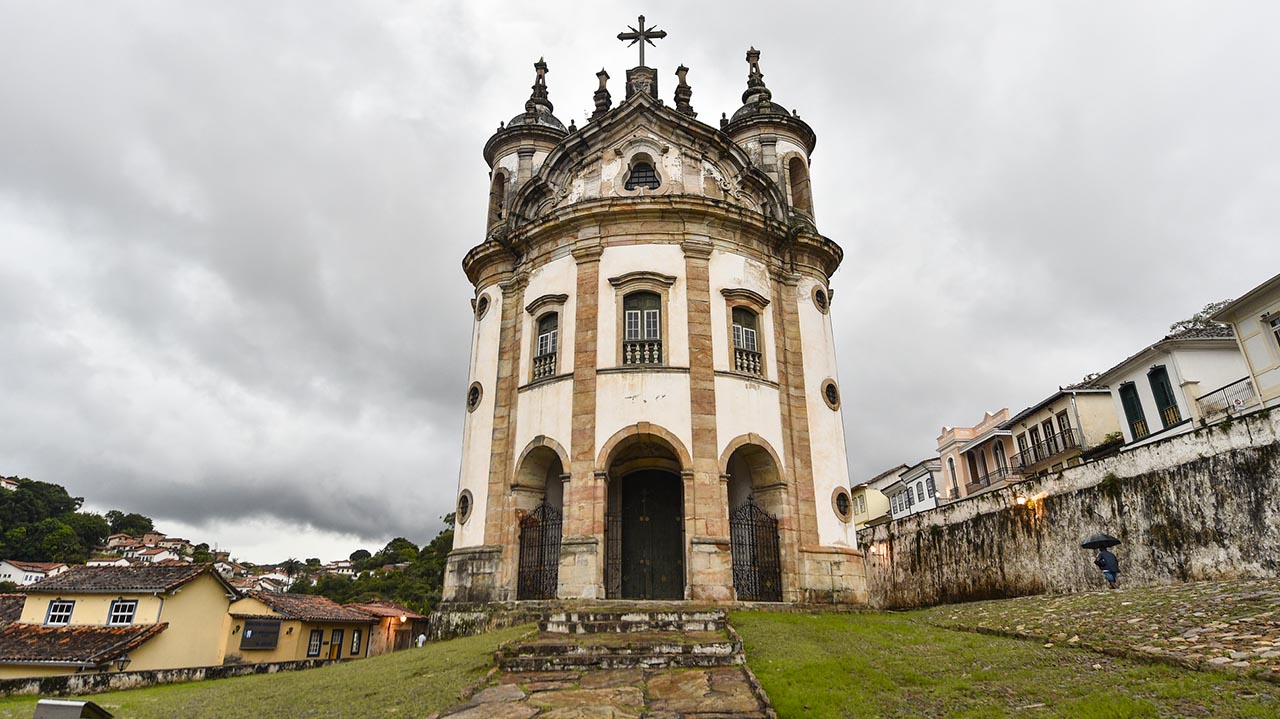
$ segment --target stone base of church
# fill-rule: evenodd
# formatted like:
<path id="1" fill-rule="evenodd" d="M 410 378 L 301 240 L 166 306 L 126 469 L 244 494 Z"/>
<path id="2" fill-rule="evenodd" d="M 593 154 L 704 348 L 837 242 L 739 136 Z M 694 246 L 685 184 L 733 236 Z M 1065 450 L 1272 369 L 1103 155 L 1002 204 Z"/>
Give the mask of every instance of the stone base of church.
<path id="1" fill-rule="evenodd" d="M 604 588 L 599 579 L 603 574 L 601 563 L 600 541 L 594 536 L 565 537 L 561 544 L 557 583 L 557 596 L 590 600 L 603 598 L 605 594 Z"/>
<path id="2" fill-rule="evenodd" d="M 486 603 L 511 599 L 511 592 L 501 584 L 500 576 L 503 548 L 498 545 L 482 545 L 455 549 L 449 553 L 446 566 L 442 600 L 446 603 Z"/>
<path id="3" fill-rule="evenodd" d="M 729 538 L 695 537 L 691 540 L 689 598 L 694 601 L 701 601 L 719 603 L 729 603 L 734 601 L 732 561 Z"/>
<path id="4" fill-rule="evenodd" d="M 799 554 L 799 603 L 807 605 L 866 605 L 868 597 L 866 570 L 863 553 L 855 548 L 832 546 L 801 546 Z"/>

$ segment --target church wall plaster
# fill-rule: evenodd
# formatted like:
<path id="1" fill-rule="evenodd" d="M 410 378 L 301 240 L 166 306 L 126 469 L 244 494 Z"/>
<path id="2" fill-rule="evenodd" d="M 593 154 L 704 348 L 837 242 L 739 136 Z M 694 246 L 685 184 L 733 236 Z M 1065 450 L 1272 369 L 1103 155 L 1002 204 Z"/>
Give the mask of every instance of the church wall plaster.
<path id="1" fill-rule="evenodd" d="M 820 542 L 825 545 L 854 546 L 851 524 L 842 522 L 826 500 L 836 488 L 850 487 L 842 412 L 830 409 L 823 398 L 822 385 L 828 378 L 836 380 L 841 402 L 848 401 L 838 377 L 833 335 L 830 324 L 830 314 L 823 314 L 813 304 L 813 288 L 819 283 L 805 276 L 796 287 L 801 335 L 804 348 L 803 359 L 811 443 L 813 480 Z"/>
<path id="2" fill-rule="evenodd" d="M 483 317 L 473 324 L 472 354 L 467 387 L 478 381 L 484 389 L 480 404 L 475 410 L 465 414 L 463 443 L 458 494 L 465 490 L 471 490 L 473 505 L 470 520 L 455 527 L 455 547 L 477 546 L 483 544 L 488 495 L 487 486 L 491 456 L 488 439 L 492 434 L 495 391 L 496 387 L 503 289 L 495 285 L 484 290 L 490 301 L 490 307 Z M 460 403 L 464 403 L 466 398 L 459 398 Z"/>
<path id="3" fill-rule="evenodd" d="M 713 335 L 713 356 L 714 368 L 718 371 L 732 371 L 730 356 L 732 348 L 731 323 L 728 304 L 720 291 L 729 288 L 744 288 L 754 291 L 766 299 L 770 298 L 772 284 L 764 264 L 741 255 L 717 250 L 710 257 L 711 325 L 718 330 Z M 778 382 L 776 361 L 777 349 L 774 343 L 773 313 L 766 310 L 759 312 L 758 340 L 761 344 L 766 366 L 765 377 L 772 382 Z"/>
<path id="4" fill-rule="evenodd" d="M 607 279 L 636 271 L 650 271 L 677 277 L 676 282 L 667 291 L 667 306 L 663 308 L 666 318 L 666 333 L 663 338 L 666 366 L 688 368 L 689 362 L 686 283 L 683 278 L 685 265 L 684 256 L 678 245 L 626 245 L 606 248 L 600 261 L 598 348 L 598 367 L 610 368 L 620 366 L 619 320 L 615 289 Z M 610 230 L 626 229 L 618 226 Z"/>
<path id="5" fill-rule="evenodd" d="M 604 447 L 608 440 L 621 429 L 642 422 L 660 426 L 672 433 L 687 447 L 692 446 L 689 380 L 688 372 L 660 372 L 624 371 L 603 373 L 597 376 L 596 448 Z"/>
<path id="6" fill-rule="evenodd" d="M 576 264 L 571 256 L 563 255 L 532 270 L 524 294 L 526 305 L 530 300 L 546 295 L 566 294 L 568 298 L 559 310 L 558 334 L 559 332 L 556 375 L 570 374 L 573 370 L 575 340 L 576 276 Z M 524 385 L 532 380 L 532 362 L 537 334 L 537 317 L 527 312 L 522 312 L 521 319 L 524 324 L 522 336 L 526 339 L 525 346 L 520 348 L 521 355 L 518 385 Z"/>

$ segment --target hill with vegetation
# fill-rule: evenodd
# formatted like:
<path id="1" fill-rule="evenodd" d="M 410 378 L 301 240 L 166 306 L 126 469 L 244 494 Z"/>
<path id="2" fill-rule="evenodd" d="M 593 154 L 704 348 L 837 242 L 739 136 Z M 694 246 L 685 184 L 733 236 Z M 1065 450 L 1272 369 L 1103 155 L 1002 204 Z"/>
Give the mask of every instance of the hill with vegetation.
<path id="1" fill-rule="evenodd" d="M 80 511 L 84 498 L 70 496 L 63 486 L 17 477 L 8 477 L 18 485 L 13 491 L 0 491 L 0 558 L 20 561 L 82 563 L 87 560 L 94 548 L 103 545 L 110 534 L 119 532 L 141 534 L 154 528 L 152 520 L 140 514 L 111 510 L 104 515 Z"/>

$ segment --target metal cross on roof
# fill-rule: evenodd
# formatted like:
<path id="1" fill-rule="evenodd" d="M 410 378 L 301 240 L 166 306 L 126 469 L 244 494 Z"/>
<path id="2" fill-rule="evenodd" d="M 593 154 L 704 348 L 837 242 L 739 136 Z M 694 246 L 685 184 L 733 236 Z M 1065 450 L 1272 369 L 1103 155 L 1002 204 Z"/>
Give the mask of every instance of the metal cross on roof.
<path id="1" fill-rule="evenodd" d="M 638 27 L 627 26 L 632 32 L 619 33 L 617 38 L 622 41 L 630 40 L 628 47 L 639 43 L 639 66 L 645 66 L 644 53 L 645 44 L 654 45 L 653 39 L 661 39 L 666 37 L 666 32 L 653 27 L 645 28 L 645 19 L 642 14 L 638 20 Z"/>

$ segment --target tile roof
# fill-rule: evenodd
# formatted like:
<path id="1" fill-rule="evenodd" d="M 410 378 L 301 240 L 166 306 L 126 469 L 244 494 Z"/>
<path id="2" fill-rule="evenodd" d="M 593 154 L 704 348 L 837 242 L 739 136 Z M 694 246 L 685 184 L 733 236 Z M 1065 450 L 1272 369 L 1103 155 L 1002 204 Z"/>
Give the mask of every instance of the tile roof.
<path id="1" fill-rule="evenodd" d="M 279 593 L 251 590 L 245 593 L 256 599 L 287 618 L 315 622 L 354 622 L 371 623 L 375 620 L 368 614 L 357 610 L 346 608 L 323 596 Z"/>
<path id="2" fill-rule="evenodd" d="M 25 588 L 28 593 L 106 593 L 170 591 L 187 583 L 207 572 L 222 582 L 222 578 L 207 565 L 197 564 L 171 565 L 153 565 L 142 564 L 127 566 L 76 566 L 61 574 L 40 581 Z"/>
<path id="3" fill-rule="evenodd" d="M 16 621 L 20 618 L 26 598 L 26 594 L 0 594 L 0 626 Z"/>
<path id="4" fill-rule="evenodd" d="M 5 560 L 11 565 L 21 570 L 35 572 L 47 572 L 58 568 L 68 566 L 64 563 L 58 562 L 32 562 L 12 560 Z"/>
<path id="5" fill-rule="evenodd" d="M 396 603 L 386 600 L 377 599 L 364 603 L 349 603 L 342 606 L 370 614 L 376 617 L 397 617 L 404 616 L 409 619 L 424 620 L 428 618 Z"/>
<path id="6" fill-rule="evenodd" d="M 137 647 L 166 629 L 168 623 L 148 625 L 138 625 L 122 627 L 82 626 L 50 627 L 25 624 L 11 624 L 0 630 L 0 663 L 43 663 L 96 665 L 111 661 Z"/>
<path id="7" fill-rule="evenodd" d="M 1236 337 L 1232 326 L 1215 324 L 1202 327 L 1195 327 L 1168 334 L 1155 342 L 1139 350 L 1100 374 L 1100 377 L 1108 375 L 1136 358 L 1166 342 L 1185 340 L 1203 340 L 1232 339 Z"/>

